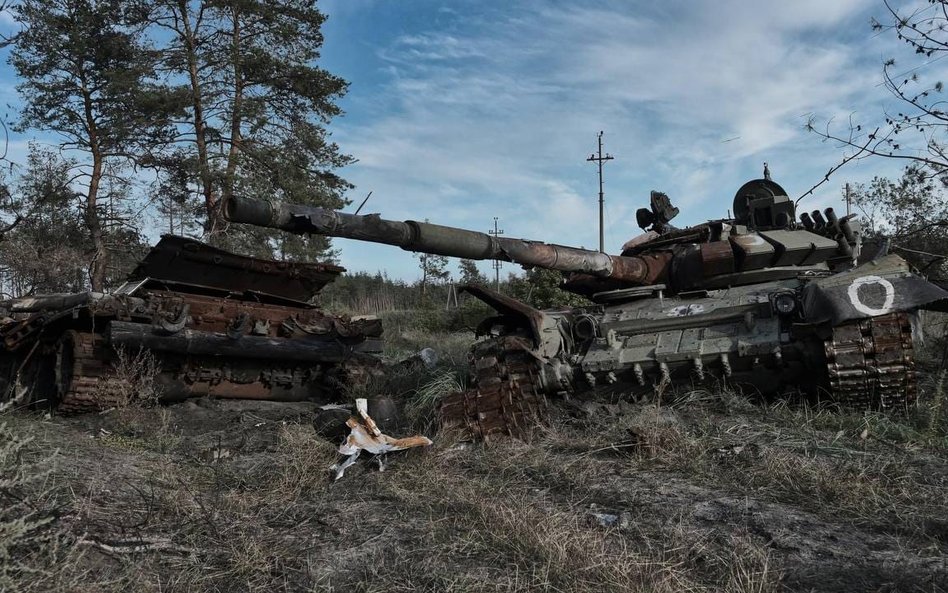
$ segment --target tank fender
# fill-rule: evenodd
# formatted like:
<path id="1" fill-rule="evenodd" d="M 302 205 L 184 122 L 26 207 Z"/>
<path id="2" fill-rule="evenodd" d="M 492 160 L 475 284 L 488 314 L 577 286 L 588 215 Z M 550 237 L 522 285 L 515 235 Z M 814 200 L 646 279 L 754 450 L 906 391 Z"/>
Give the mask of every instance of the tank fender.
<path id="1" fill-rule="evenodd" d="M 459 287 L 460 291 L 468 293 L 495 309 L 498 313 L 524 319 L 533 339 L 534 345 L 539 355 L 546 358 L 552 358 L 561 352 L 564 347 L 564 341 L 557 319 L 516 299 L 510 297 L 480 286 L 467 285 Z"/>
<path id="2" fill-rule="evenodd" d="M 905 260 L 896 255 L 888 255 L 838 274 L 811 281 L 802 289 L 803 312 L 805 321 L 812 323 L 829 321 L 835 326 L 847 321 L 880 316 L 895 312 L 910 312 L 920 309 L 948 311 L 948 291 L 913 273 Z"/>

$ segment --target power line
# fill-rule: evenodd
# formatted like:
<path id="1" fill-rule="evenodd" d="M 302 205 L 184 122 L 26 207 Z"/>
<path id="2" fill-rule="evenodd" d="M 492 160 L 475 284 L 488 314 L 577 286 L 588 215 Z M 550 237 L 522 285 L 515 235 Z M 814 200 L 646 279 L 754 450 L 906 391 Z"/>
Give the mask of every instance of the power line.
<path id="1" fill-rule="evenodd" d="M 373 192 L 369 191 L 367 195 L 356 210 L 354 214 L 358 215 L 361 210 L 365 205 L 371 196 Z"/>

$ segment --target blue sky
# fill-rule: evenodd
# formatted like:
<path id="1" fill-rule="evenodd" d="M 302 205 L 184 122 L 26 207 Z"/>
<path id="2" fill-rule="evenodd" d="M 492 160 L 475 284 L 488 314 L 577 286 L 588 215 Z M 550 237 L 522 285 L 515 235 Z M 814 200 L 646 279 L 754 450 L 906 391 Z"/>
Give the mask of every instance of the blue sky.
<path id="1" fill-rule="evenodd" d="M 892 36 L 871 31 L 870 16 L 883 17 L 882 2 L 857 0 L 773 2 L 731 1 L 608 2 L 328 0 L 321 5 L 329 16 L 322 64 L 352 83 L 343 105 L 348 114 L 333 124 L 334 138 L 359 160 L 345 174 L 358 187 L 351 196 L 357 201 L 373 190 L 368 209 L 394 219 L 413 218 L 487 231 L 496 215 L 506 234 L 594 248 L 598 242 L 596 168 L 584 160 L 595 148 L 597 131 L 604 130 L 605 147 L 616 159 L 606 165 L 606 249 L 612 252 L 637 232 L 634 209 L 646 205 L 651 188 L 667 192 L 682 211 L 677 223 L 693 223 L 725 215 L 737 188 L 746 180 L 760 176 L 764 160 L 769 162 L 774 177 L 794 198 L 810 188 L 844 152 L 803 129 L 808 115 L 846 120 L 851 112 L 873 118 L 891 101 L 880 83 L 882 61 L 901 50 Z M 387 269 L 393 277 L 416 278 L 416 262 L 405 252 L 339 240 L 343 265 L 355 270 Z M 804 203 L 811 208 L 839 201 L 843 182 L 899 173 L 898 165 L 885 160 L 850 165 Z"/>
<path id="2" fill-rule="evenodd" d="M 892 100 L 880 84 L 882 60 L 903 53 L 892 35 L 872 32 L 869 18 L 885 13 L 880 0 L 710 1 L 545 1 L 325 0 L 319 4 L 329 16 L 321 65 L 351 82 L 342 105 L 347 115 L 331 123 L 332 138 L 359 161 L 341 172 L 354 184 L 351 212 L 368 191 L 374 192 L 365 210 L 395 219 L 418 219 L 486 231 L 497 215 L 506 235 L 594 248 L 598 241 L 596 168 L 585 160 L 596 147 L 596 134 L 603 129 L 605 149 L 616 158 L 606 165 L 606 250 L 612 252 L 638 232 L 633 211 L 647 204 L 650 189 L 664 190 L 683 211 L 675 223 L 688 224 L 724 216 L 739 185 L 761 174 L 763 161 L 769 162 L 774 178 L 795 198 L 817 182 L 844 152 L 803 129 L 809 113 L 843 122 L 852 114 L 875 119 Z M 420 275 L 411 254 L 389 247 L 337 240 L 341 263 L 351 270 L 386 271 L 393 277 L 414 280 Z M 810 208 L 839 203 L 843 183 L 899 173 L 899 164 L 877 159 L 848 166 L 803 204 Z M 0 72 L 0 101 L 14 102 L 12 73 L 6 65 Z M 16 157 L 28 138 L 15 137 L 10 155 Z M 942 65 L 930 64 L 929 75 Z"/>

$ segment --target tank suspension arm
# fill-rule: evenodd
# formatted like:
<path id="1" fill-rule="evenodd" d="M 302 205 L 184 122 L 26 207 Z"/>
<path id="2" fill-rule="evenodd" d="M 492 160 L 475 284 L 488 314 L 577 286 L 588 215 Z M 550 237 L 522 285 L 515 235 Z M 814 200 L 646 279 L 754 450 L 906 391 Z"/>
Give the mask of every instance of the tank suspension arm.
<path id="1" fill-rule="evenodd" d="M 565 272 L 581 272 L 637 284 L 652 284 L 664 278 L 670 256 L 655 258 L 611 256 L 600 252 L 521 239 L 494 236 L 479 232 L 416 221 L 394 221 L 382 219 L 378 214 L 356 215 L 315 207 L 236 197 L 231 197 L 223 205 L 224 217 L 229 221 L 279 229 L 298 234 L 312 234 L 353 239 L 397 246 L 405 250 L 477 260 L 497 259 L 526 266 L 553 269 Z"/>

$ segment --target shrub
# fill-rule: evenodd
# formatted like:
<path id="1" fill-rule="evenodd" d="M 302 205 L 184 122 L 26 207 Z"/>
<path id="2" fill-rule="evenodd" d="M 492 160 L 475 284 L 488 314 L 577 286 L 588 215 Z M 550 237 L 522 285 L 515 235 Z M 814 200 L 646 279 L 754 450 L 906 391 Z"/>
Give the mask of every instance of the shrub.
<path id="1" fill-rule="evenodd" d="M 47 463 L 37 465 L 29 463 L 24 457 L 25 450 L 33 438 L 22 438 L 5 424 L 0 424 L 0 591 L 21 591 L 36 579 L 34 575 L 41 574 L 44 561 L 53 551 L 54 535 L 50 528 L 54 519 L 54 514 L 36 503 L 44 498 L 41 492 L 51 471 Z"/>

